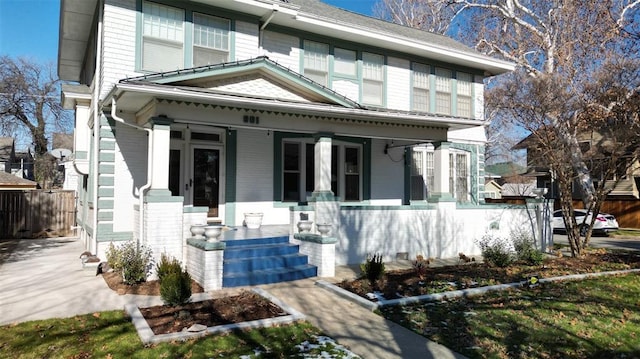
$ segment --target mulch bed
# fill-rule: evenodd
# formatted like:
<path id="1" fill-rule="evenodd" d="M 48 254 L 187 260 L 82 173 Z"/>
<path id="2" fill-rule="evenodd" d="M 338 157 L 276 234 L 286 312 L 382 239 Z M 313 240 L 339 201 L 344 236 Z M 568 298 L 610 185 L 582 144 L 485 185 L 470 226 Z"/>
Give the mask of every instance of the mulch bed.
<path id="1" fill-rule="evenodd" d="M 141 312 L 154 334 L 165 334 L 183 331 L 195 324 L 199 324 L 210 327 L 289 315 L 278 306 L 254 292 L 244 290 L 236 295 L 190 303 L 180 306 L 157 306 L 146 308 L 140 308 Z M 102 275 L 109 288 L 121 295 L 128 294 L 160 296 L 160 286 L 157 280 L 144 282 L 133 285 L 124 284 L 120 275 L 114 272 L 107 272 Z M 197 282 L 192 281 L 192 293 L 201 293 L 205 291 Z"/>
<path id="2" fill-rule="evenodd" d="M 604 250 L 596 250 L 581 258 L 562 257 L 547 259 L 542 266 L 531 266 L 519 263 L 503 268 L 491 267 L 486 264 L 474 262 L 450 266 L 428 268 L 421 279 L 414 269 L 387 271 L 384 278 L 372 284 L 365 278 L 344 281 L 337 284 L 342 288 L 366 298 L 368 293 L 378 291 L 387 299 L 392 299 L 409 296 L 414 296 L 474 287 L 519 282 L 527 279 L 531 274 L 544 278 L 573 274 L 580 274 L 608 270 L 618 270 L 636 268 L 640 268 L 640 253 L 620 252 L 608 252 Z"/>

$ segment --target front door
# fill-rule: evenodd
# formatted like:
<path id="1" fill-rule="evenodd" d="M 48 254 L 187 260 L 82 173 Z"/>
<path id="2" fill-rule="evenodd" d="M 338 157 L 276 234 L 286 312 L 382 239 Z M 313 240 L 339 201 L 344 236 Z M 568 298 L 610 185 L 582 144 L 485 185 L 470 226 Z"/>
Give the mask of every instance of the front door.
<path id="1" fill-rule="evenodd" d="M 191 184 L 192 188 L 192 202 L 194 206 L 203 206 L 209 208 L 208 217 L 219 217 L 220 187 L 220 173 L 221 153 L 220 149 L 214 148 L 193 148 L 193 164 Z"/>

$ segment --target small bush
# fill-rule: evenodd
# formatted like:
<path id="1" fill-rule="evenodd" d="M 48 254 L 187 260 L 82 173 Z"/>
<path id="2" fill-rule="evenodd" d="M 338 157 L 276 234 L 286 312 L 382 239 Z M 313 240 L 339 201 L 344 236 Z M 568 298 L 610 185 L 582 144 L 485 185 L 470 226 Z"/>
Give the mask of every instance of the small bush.
<path id="1" fill-rule="evenodd" d="M 163 280 L 168 274 L 173 273 L 178 273 L 182 271 L 180 261 L 162 252 L 160 260 L 156 266 L 156 273 L 158 277 L 158 280 L 161 284 Z"/>
<path id="2" fill-rule="evenodd" d="M 372 256 L 368 254 L 366 261 L 360 265 L 361 270 L 364 275 L 372 284 L 376 281 L 382 278 L 385 272 L 385 266 L 381 254 L 376 254 Z"/>
<path id="3" fill-rule="evenodd" d="M 513 261 L 513 257 L 511 253 L 511 249 L 509 244 L 505 239 L 489 235 L 485 235 L 478 243 L 482 253 L 485 262 L 491 266 L 501 267 L 502 268 L 510 265 Z"/>
<path id="4" fill-rule="evenodd" d="M 185 304 L 189 302 L 192 293 L 191 288 L 191 278 L 188 272 L 180 270 L 177 272 L 170 272 L 166 274 L 160 283 L 160 292 L 161 298 L 166 305 L 176 306 Z"/>
<path id="5" fill-rule="evenodd" d="M 128 241 L 117 247 L 111 243 L 106 253 L 108 263 L 114 270 L 123 276 L 123 282 L 128 285 L 131 285 L 145 281 L 152 267 L 152 250 L 143 244 L 139 244 L 135 241 Z"/>
<path id="6" fill-rule="evenodd" d="M 525 233 L 520 232 L 512 234 L 513 238 L 513 244 L 516 254 L 517 260 L 524 262 L 530 265 L 540 265 L 544 260 L 544 254 L 539 250 L 535 246 L 533 238 Z"/>
<path id="7" fill-rule="evenodd" d="M 420 279 L 424 279 L 424 277 L 426 273 L 429 266 L 430 262 L 429 260 L 424 258 L 422 255 L 418 255 L 417 257 L 416 255 L 416 260 L 412 261 L 412 266 L 416 274 Z"/>

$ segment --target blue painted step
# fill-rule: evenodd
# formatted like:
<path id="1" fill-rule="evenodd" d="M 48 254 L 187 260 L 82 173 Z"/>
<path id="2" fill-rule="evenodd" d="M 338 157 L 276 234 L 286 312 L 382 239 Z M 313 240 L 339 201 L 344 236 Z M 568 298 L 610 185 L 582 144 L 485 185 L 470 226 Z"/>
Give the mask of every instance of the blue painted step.
<path id="1" fill-rule="evenodd" d="M 223 274 L 223 287 L 248 286 L 296 280 L 316 276 L 317 270 L 316 266 L 309 265 L 307 256 L 299 254 L 299 246 L 289 243 L 288 236 L 282 237 L 273 237 L 254 239 L 230 240 L 225 241 L 226 247 L 224 251 Z"/>

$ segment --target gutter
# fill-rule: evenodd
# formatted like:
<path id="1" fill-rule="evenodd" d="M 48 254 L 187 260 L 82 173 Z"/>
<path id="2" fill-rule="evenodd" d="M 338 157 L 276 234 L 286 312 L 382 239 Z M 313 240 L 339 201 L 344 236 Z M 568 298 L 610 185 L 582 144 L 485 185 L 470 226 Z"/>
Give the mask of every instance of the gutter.
<path id="1" fill-rule="evenodd" d="M 139 241 L 144 241 L 144 192 L 152 186 L 152 179 L 153 163 L 152 158 L 153 140 L 152 129 L 146 128 L 128 123 L 122 118 L 117 115 L 117 103 L 115 98 L 111 98 L 111 117 L 118 122 L 136 129 L 146 131 L 148 135 L 148 147 L 147 170 L 147 182 L 139 188 Z"/>

